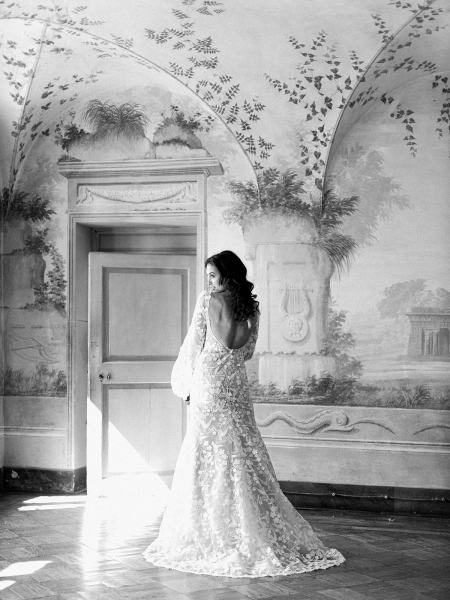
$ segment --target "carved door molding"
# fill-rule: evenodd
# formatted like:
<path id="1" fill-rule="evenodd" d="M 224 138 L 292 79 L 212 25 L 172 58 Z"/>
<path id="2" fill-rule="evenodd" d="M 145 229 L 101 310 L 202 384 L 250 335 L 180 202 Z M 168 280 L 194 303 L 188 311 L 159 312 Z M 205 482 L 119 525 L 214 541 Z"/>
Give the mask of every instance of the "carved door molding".
<path id="1" fill-rule="evenodd" d="M 108 227 L 171 227 L 187 227 L 196 232 L 197 279 L 195 284 L 198 292 L 203 286 L 203 264 L 206 257 L 207 243 L 206 231 L 207 215 L 207 180 L 210 175 L 223 175 L 223 168 L 215 157 L 185 157 L 181 159 L 154 159 L 95 162 L 75 161 L 61 161 L 58 165 L 58 170 L 68 181 L 69 244 L 68 251 L 68 306 L 69 328 L 68 383 L 69 424 L 68 454 L 74 468 L 83 467 L 86 463 L 87 349 L 87 275 L 88 253 L 93 250 L 92 229 Z"/>

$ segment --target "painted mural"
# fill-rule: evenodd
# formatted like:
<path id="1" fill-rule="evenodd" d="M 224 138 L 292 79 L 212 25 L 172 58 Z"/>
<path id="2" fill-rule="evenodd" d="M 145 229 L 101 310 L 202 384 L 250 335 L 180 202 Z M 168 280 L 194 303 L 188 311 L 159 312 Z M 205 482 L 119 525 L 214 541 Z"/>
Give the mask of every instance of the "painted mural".
<path id="1" fill-rule="evenodd" d="M 449 219 L 447 166 L 449 131 L 448 33 L 450 10 L 444 1 L 372 0 L 366 7 L 344 2 L 331 14 L 324 1 L 288 2 L 279 7 L 266 0 L 256 10 L 247 4 L 201 0 L 137 3 L 125 15 L 122 3 L 97 1 L 88 7 L 69 2 L 0 2 L 2 36 L 2 105 L 0 162 L 2 233 L 3 395 L 67 395 L 67 184 L 58 173 L 58 161 L 121 160 L 213 155 L 224 165 L 225 177 L 210 178 L 208 252 L 230 247 L 245 256 L 263 308 L 257 354 L 249 367 L 255 401 L 418 408 L 450 408 L 449 341 L 450 322 Z"/>

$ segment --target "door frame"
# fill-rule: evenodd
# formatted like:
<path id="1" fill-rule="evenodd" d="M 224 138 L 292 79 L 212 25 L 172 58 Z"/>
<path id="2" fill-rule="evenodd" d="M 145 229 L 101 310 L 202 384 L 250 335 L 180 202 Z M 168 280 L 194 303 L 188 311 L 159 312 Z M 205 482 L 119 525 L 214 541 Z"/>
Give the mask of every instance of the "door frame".
<path id="1" fill-rule="evenodd" d="M 121 213 L 69 214 L 68 295 L 67 299 L 68 315 L 68 436 L 67 444 L 68 452 L 68 461 L 75 469 L 87 466 L 87 433 L 88 369 L 88 253 L 94 249 L 94 227 L 121 227 L 164 226 L 176 227 L 189 226 L 196 228 L 196 295 L 204 286 L 203 264 L 206 258 L 206 215 L 204 211 L 166 212 L 148 212 L 143 213 Z"/>

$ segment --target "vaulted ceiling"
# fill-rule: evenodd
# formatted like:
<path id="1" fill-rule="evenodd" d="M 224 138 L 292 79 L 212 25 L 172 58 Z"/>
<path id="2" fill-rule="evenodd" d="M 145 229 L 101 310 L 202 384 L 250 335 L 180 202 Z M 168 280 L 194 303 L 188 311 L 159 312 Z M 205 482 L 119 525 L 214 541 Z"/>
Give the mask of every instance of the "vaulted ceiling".
<path id="1" fill-rule="evenodd" d="M 326 160 L 364 113 L 379 103 L 392 107 L 391 118 L 399 122 L 409 137 L 415 99 L 411 97 L 411 106 L 397 103 L 396 92 L 419 78 L 428 78 L 430 94 L 435 94 L 442 135 L 448 135 L 448 77 L 450 49 L 450 6 L 447 0 L 430 0 L 424 4 L 395 0 L 372 0 L 362 3 L 344 0 L 336 5 L 325 0 L 286 1 L 275 6 L 271 0 L 259 1 L 257 10 L 240 3 L 194 0 L 141 2 L 137 0 L 99 0 L 86 7 L 70 0 L 56 3 L 27 1 L 0 2 L 1 53 L 0 120 L 0 170 L 2 187 L 12 186 L 34 144 L 43 137 L 54 135 L 56 125 L 70 115 L 78 115 L 89 99 L 103 97 L 139 98 L 136 89 L 150 86 L 188 97 L 205 111 L 216 115 L 231 131 L 255 165 L 284 164 L 298 154 L 297 137 L 303 138 L 302 163 L 314 181 L 323 177 Z M 315 76 L 329 62 L 336 72 L 320 75 L 325 83 L 328 78 L 334 86 L 329 96 L 317 83 Z"/>

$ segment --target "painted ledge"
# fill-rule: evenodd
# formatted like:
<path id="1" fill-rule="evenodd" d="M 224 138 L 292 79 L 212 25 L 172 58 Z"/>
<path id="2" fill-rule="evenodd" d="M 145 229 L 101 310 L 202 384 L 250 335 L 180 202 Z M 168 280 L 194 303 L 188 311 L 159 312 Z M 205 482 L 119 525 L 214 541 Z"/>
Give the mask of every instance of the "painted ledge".
<path id="1" fill-rule="evenodd" d="M 100 161 L 58 161 L 58 168 L 59 172 L 68 179 L 83 177 L 114 177 L 119 174 L 133 176 L 138 175 L 197 174 L 203 174 L 207 176 L 221 175 L 225 172 L 220 162 L 215 157 L 191 157 L 193 158 L 173 159 L 151 159 L 131 160 L 109 161 L 104 162 Z"/>

